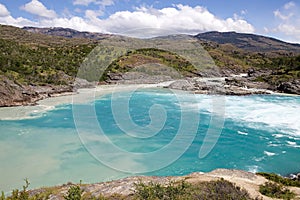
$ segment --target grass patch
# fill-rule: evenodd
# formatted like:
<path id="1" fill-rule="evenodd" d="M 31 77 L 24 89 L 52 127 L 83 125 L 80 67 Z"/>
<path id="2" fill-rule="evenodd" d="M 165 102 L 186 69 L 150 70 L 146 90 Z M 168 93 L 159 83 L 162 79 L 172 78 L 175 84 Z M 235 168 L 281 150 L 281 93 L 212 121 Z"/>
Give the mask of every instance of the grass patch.
<path id="1" fill-rule="evenodd" d="M 264 184 L 265 185 L 260 185 L 259 192 L 264 195 L 272 198 L 276 198 L 289 200 L 294 198 L 295 196 L 295 194 L 288 189 L 283 187 L 283 185 L 276 183 L 270 182 L 270 181 Z"/>
<path id="2" fill-rule="evenodd" d="M 259 175 L 260 175 L 271 181 L 281 184 L 285 186 L 287 186 L 300 187 L 300 181 L 298 180 L 291 180 L 293 179 L 283 177 L 278 175 L 274 173 L 270 173 L 260 172 L 256 174 Z"/>
<path id="3" fill-rule="evenodd" d="M 141 183 L 135 184 L 136 190 L 134 195 L 136 199 L 147 199 L 151 200 L 158 199 L 164 200 L 171 199 L 177 199 L 180 197 L 185 195 L 188 191 L 189 188 L 190 190 L 191 185 L 184 182 L 179 183 L 181 184 L 176 184 L 172 183 L 166 186 L 156 183 L 152 183 L 152 182 L 148 184 Z"/>

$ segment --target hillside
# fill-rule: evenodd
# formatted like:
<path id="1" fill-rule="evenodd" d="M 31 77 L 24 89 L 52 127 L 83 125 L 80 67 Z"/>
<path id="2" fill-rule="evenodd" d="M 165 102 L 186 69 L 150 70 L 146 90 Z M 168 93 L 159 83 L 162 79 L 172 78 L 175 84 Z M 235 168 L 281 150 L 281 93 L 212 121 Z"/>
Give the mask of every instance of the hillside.
<path id="1" fill-rule="evenodd" d="M 218 32 L 215 31 L 211 32 L 201 33 L 195 36 L 197 38 L 201 40 L 213 42 L 220 44 L 230 44 L 243 50 L 250 52 L 268 53 L 271 54 L 271 53 L 279 55 L 296 55 L 300 53 L 300 44 L 293 44 L 282 41 L 269 37 L 258 35 L 241 33 L 231 32 Z"/>
<path id="2" fill-rule="evenodd" d="M 40 34 L 38 33 L 34 34 L 30 32 L 24 30 L 20 28 L 15 27 L 6 25 L 1 25 L 0 23 L 0 38 L 3 39 L 18 42 L 24 44 L 36 45 L 49 47 L 52 46 L 61 46 L 65 45 L 70 46 L 68 45 L 88 44 L 93 43 L 93 41 L 89 39 L 79 38 L 75 38 L 71 40 L 65 37 L 58 37 L 54 35 L 50 36 L 45 36 L 45 34 Z"/>
<path id="3" fill-rule="evenodd" d="M 45 28 L 27 27 L 22 28 L 22 29 L 32 33 L 37 33 L 44 34 L 52 36 L 60 36 L 68 38 L 84 38 L 94 40 L 100 40 L 105 39 L 110 37 L 112 35 L 99 33 L 83 32 L 77 31 L 73 29 L 57 27 L 49 28 Z"/>
<path id="4" fill-rule="evenodd" d="M 95 74 L 90 74 L 93 78 L 86 80 L 93 81 L 103 80 L 107 83 L 114 83 L 121 80 L 135 79 L 138 77 L 145 82 L 155 82 L 186 77 L 232 76 L 232 74 L 249 73 L 249 78 L 240 80 L 231 80 L 225 84 L 233 84 L 240 87 L 252 85 L 259 88 L 264 82 L 264 88 L 287 93 L 300 94 L 300 45 L 287 43 L 267 37 L 248 34 L 241 34 L 232 32 L 226 33 L 211 32 L 200 34 L 194 37 L 188 36 L 169 36 L 144 40 L 97 33 L 80 32 L 71 29 L 57 28 L 38 28 L 26 27 L 22 29 L 10 26 L 0 25 L 0 90 L 1 94 L 0 106 L 7 106 L 31 104 L 37 100 L 54 94 L 73 91 L 73 82 L 80 66 L 92 50 L 99 53 L 110 50 L 101 48 L 101 45 L 116 46 L 123 51 L 114 50 L 110 53 L 118 55 L 116 60 L 109 61 L 97 56 L 97 62 L 108 62 L 109 67 L 105 71 L 103 76 L 99 77 Z M 220 69 L 218 74 L 213 68 L 207 68 L 205 58 L 199 63 L 196 70 L 189 61 L 173 52 L 174 49 L 181 49 L 183 44 L 192 44 L 197 43 L 203 47 L 213 59 L 214 63 Z M 138 47 L 147 44 L 145 48 L 132 51 L 127 51 L 136 43 Z M 168 51 L 152 48 L 151 45 L 158 46 L 165 43 Z M 144 65 L 137 72 L 135 71 L 139 65 Z M 156 77 L 160 76 L 149 81 L 148 76 Z M 129 71 L 135 73 L 124 76 Z M 161 75 L 168 74 L 167 78 Z M 149 64 L 153 65 L 149 69 Z M 173 72 L 168 72 L 171 68 Z M 173 76 L 174 72 L 178 75 Z"/>
<path id="5" fill-rule="evenodd" d="M 57 93 L 69 92 L 73 91 L 71 86 L 74 82 L 74 78 L 80 65 L 84 58 L 96 45 L 89 40 L 83 39 L 67 39 L 63 37 L 47 36 L 40 34 L 33 34 L 15 27 L 0 25 L 0 81 L 0 92 L 2 93 L 0 101 L 0 106 L 8 106 L 30 104 L 35 103 L 35 101 Z"/>

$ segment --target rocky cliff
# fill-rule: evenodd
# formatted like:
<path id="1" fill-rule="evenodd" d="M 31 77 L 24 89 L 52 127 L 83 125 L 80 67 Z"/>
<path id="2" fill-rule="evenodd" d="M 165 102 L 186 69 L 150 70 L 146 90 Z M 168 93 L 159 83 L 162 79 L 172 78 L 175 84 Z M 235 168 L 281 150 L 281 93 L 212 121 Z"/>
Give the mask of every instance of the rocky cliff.
<path id="1" fill-rule="evenodd" d="M 25 85 L 19 84 L 13 81 L 2 75 L 0 75 L 0 107 L 20 106 L 27 105 L 35 105 L 37 101 L 47 98 L 60 95 L 67 95 L 77 91 L 78 88 L 82 88 L 93 87 L 94 83 L 90 83 L 85 80 L 77 79 L 72 84 L 66 85 L 53 85 L 49 84 L 41 86 L 33 85 Z"/>

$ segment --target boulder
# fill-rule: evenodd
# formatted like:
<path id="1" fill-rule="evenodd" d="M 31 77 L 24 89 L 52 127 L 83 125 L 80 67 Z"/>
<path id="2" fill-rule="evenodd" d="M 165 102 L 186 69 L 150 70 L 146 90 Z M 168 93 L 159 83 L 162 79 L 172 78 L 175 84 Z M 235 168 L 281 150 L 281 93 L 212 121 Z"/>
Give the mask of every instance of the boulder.
<path id="1" fill-rule="evenodd" d="M 284 82 L 280 84 L 277 88 L 277 90 L 284 93 L 293 94 L 300 94 L 300 81 L 298 80 L 293 80 L 295 81 L 288 82 Z"/>
<path id="2" fill-rule="evenodd" d="M 194 85 L 194 84 L 187 80 L 178 80 L 174 82 L 169 85 L 168 87 L 171 89 L 183 90 L 188 91 L 193 91 L 197 88 Z"/>

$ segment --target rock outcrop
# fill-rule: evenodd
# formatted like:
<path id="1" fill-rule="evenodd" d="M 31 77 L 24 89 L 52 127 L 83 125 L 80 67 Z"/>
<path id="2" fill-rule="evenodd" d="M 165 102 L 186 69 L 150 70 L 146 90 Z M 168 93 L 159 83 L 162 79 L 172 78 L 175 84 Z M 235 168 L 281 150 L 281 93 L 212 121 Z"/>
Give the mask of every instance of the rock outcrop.
<path id="1" fill-rule="evenodd" d="M 123 179 L 106 182 L 91 184 L 84 184 L 80 186 L 84 192 L 96 197 L 100 195 L 105 196 L 109 196 L 117 194 L 124 196 L 130 196 L 135 190 L 135 184 L 139 183 L 143 183 L 147 184 L 151 182 L 166 186 L 171 183 L 174 183 L 184 181 L 192 184 L 201 182 L 214 181 L 222 178 L 235 184 L 239 187 L 247 190 L 251 197 L 254 199 L 256 198 L 266 200 L 273 199 L 268 197 L 264 196 L 259 193 L 259 185 L 263 184 L 268 181 L 264 177 L 248 172 L 239 170 L 223 169 L 218 169 L 208 173 L 195 172 L 191 174 L 184 176 L 154 177 L 156 176 L 138 176 L 128 177 Z M 65 185 L 55 187 L 56 193 L 50 195 L 49 199 L 59 199 L 63 200 L 64 195 L 66 195 L 69 187 L 74 184 L 70 183 Z M 45 188 L 41 189 L 31 190 L 29 194 L 33 195 L 47 191 Z M 293 190 L 299 197 L 300 192 L 297 188 Z"/>
<path id="2" fill-rule="evenodd" d="M 272 92 L 268 90 L 268 86 L 261 83 L 248 82 L 246 78 L 241 78 L 231 77 L 227 78 L 221 77 L 217 77 L 213 78 L 195 78 L 180 80 L 174 82 L 170 84 L 168 88 L 181 90 L 192 91 L 199 94 L 207 94 L 230 95 L 241 95 L 262 94 L 269 94 Z"/>
<path id="3" fill-rule="evenodd" d="M 4 76 L 0 76 L 0 107 L 22 106 L 25 105 L 35 105 L 37 101 L 50 97 L 69 94 L 75 92 L 78 88 L 82 88 L 93 87 L 94 84 L 81 79 L 77 79 L 72 83 L 68 85 L 46 85 L 42 86 L 32 85 L 25 85 L 19 84 L 11 80 Z"/>
<path id="4" fill-rule="evenodd" d="M 295 94 L 300 94 L 300 80 L 295 80 L 288 82 L 284 82 L 280 84 L 277 88 L 277 90 L 278 90 L 284 93 Z"/>

